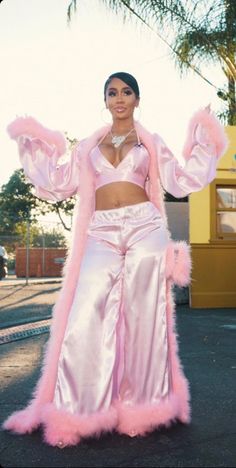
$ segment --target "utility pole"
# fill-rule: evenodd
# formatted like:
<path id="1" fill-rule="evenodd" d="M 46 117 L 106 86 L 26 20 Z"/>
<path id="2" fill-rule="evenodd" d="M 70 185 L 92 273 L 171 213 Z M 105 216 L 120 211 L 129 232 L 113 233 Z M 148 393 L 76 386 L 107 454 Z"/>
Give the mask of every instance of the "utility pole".
<path id="1" fill-rule="evenodd" d="M 43 249 L 42 256 L 42 275 L 44 278 L 45 274 L 45 235 L 43 227 L 42 230 L 42 245 Z"/>
<path id="2" fill-rule="evenodd" d="M 26 285 L 28 285 L 29 275 L 29 269 L 30 251 L 30 223 L 29 219 L 27 219 L 26 224 L 27 229 L 26 234 Z"/>

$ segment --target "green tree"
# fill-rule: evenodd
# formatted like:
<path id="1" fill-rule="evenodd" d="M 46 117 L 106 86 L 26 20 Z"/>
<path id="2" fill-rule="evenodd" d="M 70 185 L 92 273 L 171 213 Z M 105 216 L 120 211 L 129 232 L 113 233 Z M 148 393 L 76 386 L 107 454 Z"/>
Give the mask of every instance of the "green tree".
<path id="1" fill-rule="evenodd" d="M 15 170 L 7 183 L 2 186 L 2 190 L 0 193 L 0 230 L 1 234 L 17 233 L 17 225 L 25 222 L 28 219 L 34 220 L 37 215 L 37 200 L 31 192 L 31 185 L 26 182 L 23 170 Z"/>
<path id="2" fill-rule="evenodd" d="M 57 228 L 47 229 L 40 227 L 36 225 L 33 225 L 30 230 L 30 245 L 33 247 L 42 247 L 49 248 L 47 247 L 62 248 L 67 247 L 67 241 L 62 231 L 58 230 Z"/>
<path id="3" fill-rule="evenodd" d="M 71 215 L 75 204 L 75 198 L 73 197 L 66 200 L 55 203 L 50 203 L 34 196 L 32 190 L 33 186 L 27 181 L 23 171 L 23 169 L 17 169 L 12 175 L 6 185 L 3 185 L 0 194 L 0 234 L 3 235 L 16 234 L 25 229 L 25 224 L 26 220 L 30 221 L 33 224 L 37 224 L 37 219 L 39 215 L 44 215 L 48 213 L 57 213 L 57 214 L 64 229 L 70 230 L 72 226 L 68 226 L 63 218 L 67 215 Z"/>
<path id="4" fill-rule="evenodd" d="M 133 18 L 155 31 L 171 49 L 175 61 L 181 73 L 192 69 L 212 85 L 212 83 L 203 76 L 202 68 L 210 63 L 219 65 L 225 78 L 225 84 L 222 89 L 217 89 L 217 95 L 225 103 L 225 108 L 221 115 L 229 125 L 236 125 L 236 93 L 235 89 L 236 75 L 236 0 L 102 0 L 106 5 L 116 12 L 123 12 L 125 21 Z M 75 0 L 71 0 L 68 7 L 67 16 L 69 21 L 79 2 Z"/>

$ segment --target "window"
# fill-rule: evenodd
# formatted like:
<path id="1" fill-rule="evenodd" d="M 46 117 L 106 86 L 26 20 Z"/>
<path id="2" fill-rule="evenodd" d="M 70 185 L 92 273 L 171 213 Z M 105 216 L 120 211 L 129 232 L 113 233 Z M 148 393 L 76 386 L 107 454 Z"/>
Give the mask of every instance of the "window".
<path id="1" fill-rule="evenodd" d="M 215 181 L 212 188 L 213 192 L 212 201 L 212 218 L 211 227 L 212 225 L 211 234 L 213 239 L 222 240 L 236 240 L 236 181 L 234 185 L 232 179 L 228 183 L 227 184 L 225 180 L 224 183 L 219 183 L 219 181 Z"/>

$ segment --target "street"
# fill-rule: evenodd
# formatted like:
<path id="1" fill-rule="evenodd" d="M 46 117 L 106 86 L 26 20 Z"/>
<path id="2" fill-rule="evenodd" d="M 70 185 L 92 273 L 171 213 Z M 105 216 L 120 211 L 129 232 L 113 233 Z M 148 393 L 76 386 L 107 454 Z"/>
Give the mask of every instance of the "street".
<path id="1" fill-rule="evenodd" d="M 235 345 L 236 309 L 191 309 L 186 305 L 179 305 L 177 309 L 177 319 L 180 353 L 186 376 L 189 380 L 192 398 L 192 422 L 186 426 L 178 423 L 169 428 L 156 431 L 144 437 L 131 438 L 114 433 L 102 436 L 99 440 L 93 438 L 82 441 L 77 447 L 68 447 L 62 450 L 48 446 L 43 441 L 41 429 L 30 435 L 21 436 L 2 431 L 0 441 L 0 461 L 3 468 L 14 467 L 161 467 L 236 467 L 235 435 L 236 431 L 235 416 L 235 388 L 236 356 Z M 11 412 L 24 406 L 29 400 L 39 375 L 44 346 L 48 338 L 48 331 L 31 336 L 17 338 L 0 346 L 1 360 L 0 370 L 1 424 Z M 51 315 L 51 308 L 61 286 L 57 283 L 49 284 L 32 284 L 19 290 L 16 285 L 5 291 L 5 298 L 1 288 L 0 314 L 1 329 L 10 324 L 33 320 L 44 320 Z"/>
<path id="2" fill-rule="evenodd" d="M 61 285 L 61 281 L 51 282 L 41 280 L 41 282 L 38 280 L 34 282 L 32 281 L 27 285 L 22 281 L 17 281 L 5 280 L 0 283 L 0 328 L 5 328 L 14 325 L 49 318 L 51 315 L 51 309 L 56 300 Z"/>

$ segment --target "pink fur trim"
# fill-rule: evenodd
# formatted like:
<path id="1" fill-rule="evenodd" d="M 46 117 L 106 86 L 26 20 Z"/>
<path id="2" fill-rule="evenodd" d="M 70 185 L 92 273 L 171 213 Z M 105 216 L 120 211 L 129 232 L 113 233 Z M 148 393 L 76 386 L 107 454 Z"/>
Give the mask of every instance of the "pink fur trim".
<path id="1" fill-rule="evenodd" d="M 172 295 L 172 291 L 171 282 L 167 280 L 167 309 L 166 307 L 167 315 L 167 329 L 169 348 L 170 368 L 172 376 L 172 389 L 173 393 L 178 399 L 179 409 L 178 414 L 178 418 L 181 422 L 185 423 L 189 423 L 191 419 L 190 398 L 189 385 L 183 371 L 182 365 L 181 365 L 178 353 L 178 347 L 176 326 L 175 319 L 175 306 L 174 301 Z"/>
<path id="2" fill-rule="evenodd" d="M 10 430 L 14 432 L 19 434 L 30 433 L 34 431 L 38 427 L 39 423 L 39 410 L 35 407 L 33 405 L 29 405 L 26 409 L 14 412 L 3 424 L 3 429 Z"/>
<path id="3" fill-rule="evenodd" d="M 182 287 L 188 285 L 190 281 L 191 269 L 191 264 L 190 247 L 187 243 L 183 241 L 177 242 L 170 242 L 167 248 L 166 259 L 166 275 L 167 279 L 171 279 L 177 285 Z"/>
<path id="4" fill-rule="evenodd" d="M 121 402 L 117 402 L 116 407 L 117 407 L 119 423 L 116 429 L 119 433 L 130 435 L 140 435 L 142 436 L 162 426 L 169 426 L 178 417 L 179 411 L 178 399 L 175 395 L 171 395 L 170 397 L 156 404 L 145 404 L 129 405 Z"/>
<path id="5" fill-rule="evenodd" d="M 42 420 L 44 427 L 44 436 L 47 443 L 51 445 L 57 445 L 60 440 L 65 445 L 75 445 L 80 442 L 81 437 L 85 437 L 94 436 L 98 437 L 103 432 L 108 432 L 113 430 L 117 423 L 117 413 L 115 409 L 111 407 L 107 412 L 99 412 L 84 416 L 76 414 L 72 414 L 65 410 L 58 410 L 53 404 L 49 404 L 44 407 L 42 415 Z"/>
<path id="6" fill-rule="evenodd" d="M 94 197 L 93 178 L 88 156 L 89 152 L 97 143 L 99 139 L 108 131 L 108 127 L 101 129 L 76 148 L 76 151 L 81 152 L 80 159 L 80 178 L 81 182 L 80 187 L 81 191 L 79 213 L 78 215 L 78 204 L 75 209 L 72 247 L 69 254 L 64 271 L 65 275 L 62 288 L 53 311 L 53 317 L 50 338 L 44 360 L 44 366 L 34 394 L 33 400 L 23 412 L 18 412 L 7 420 L 4 425 L 10 429 L 15 430 L 21 433 L 28 432 L 35 429 L 41 423 L 42 411 L 46 404 L 52 402 L 53 398 L 57 374 L 58 360 L 68 316 L 73 299 L 78 279 L 80 266 L 87 236 L 86 231 L 87 225 L 94 208 Z M 157 181 L 155 145 L 152 140 L 153 136 L 138 124 L 137 127 L 143 142 L 150 152 L 153 163 L 150 169 L 151 179 L 150 195 L 153 202 L 164 214 L 164 206 L 161 196 L 160 188 Z M 178 397 L 183 398 L 184 402 L 178 403 L 181 407 L 181 420 L 188 419 L 186 415 L 188 410 L 186 401 L 188 397 L 186 383 L 177 362 L 173 356 L 173 360 L 178 376 L 174 379 L 176 392 Z M 46 436 L 50 442 L 55 443 L 54 433 L 47 424 Z M 69 441 L 74 443 L 79 438 L 76 430 L 73 437 L 69 434 Z M 26 422 L 21 424 L 20 419 L 23 414 Z M 83 429 L 82 437 L 87 432 Z"/>
<path id="7" fill-rule="evenodd" d="M 63 155 L 66 150 L 66 140 L 64 136 L 61 132 L 48 129 L 45 127 L 35 119 L 30 116 L 28 117 L 21 117 L 17 118 L 12 122 L 8 125 L 7 130 L 9 135 L 12 139 L 16 139 L 22 135 L 26 135 L 30 137 L 42 139 L 49 144 L 52 144 L 56 146 L 58 151 L 59 155 Z"/>
<path id="8" fill-rule="evenodd" d="M 216 149 L 216 156 L 219 157 L 226 151 L 228 144 L 228 139 L 223 126 L 219 121 L 215 115 L 211 113 L 206 109 L 201 109 L 195 113 L 189 123 L 187 137 L 183 150 L 183 156 L 187 159 L 190 157 L 193 147 L 196 143 L 195 135 L 195 131 L 198 124 L 201 124 L 206 130 L 208 136 L 209 142 L 215 145 Z"/>

